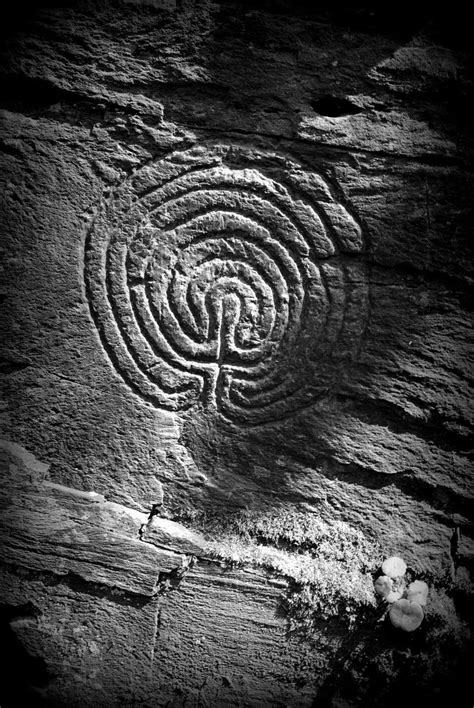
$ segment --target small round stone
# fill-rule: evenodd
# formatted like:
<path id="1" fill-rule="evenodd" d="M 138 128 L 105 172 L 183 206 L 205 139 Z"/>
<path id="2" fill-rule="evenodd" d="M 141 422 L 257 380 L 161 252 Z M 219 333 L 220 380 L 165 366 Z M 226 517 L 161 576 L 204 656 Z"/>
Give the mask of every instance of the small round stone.
<path id="1" fill-rule="evenodd" d="M 401 598 L 403 593 L 400 591 L 396 591 L 394 590 L 387 595 L 385 599 L 390 604 L 395 602 Z"/>
<path id="2" fill-rule="evenodd" d="M 419 605 L 424 606 L 427 604 L 428 593 L 429 591 L 428 585 L 424 582 L 419 580 L 416 580 L 410 584 L 407 589 L 406 594 L 407 599 L 418 603 Z"/>
<path id="3" fill-rule="evenodd" d="M 380 596 L 386 599 L 388 595 L 392 592 L 393 588 L 393 583 L 391 578 L 387 576 L 380 576 L 375 580 L 374 585 L 375 592 Z"/>
<path id="4" fill-rule="evenodd" d="M 417 629 L 422 623 L 424 616 L 423 610 L 419 603 L 404 599 L 399 599 L 391 605 L 389 612 L 389 617 L 391 622 L 394 627 L 406 632 L 411 632 Z"/>
<path id="5" fill-rule="evenodd" d="M 402 558 L 395 556 L 391 556 L 384 561 L 382 565 L 382 572 L 387 576 L 391 578 L 396 578 L 404 575 L 406 571 L 407 567 L 405 563 Z"/>

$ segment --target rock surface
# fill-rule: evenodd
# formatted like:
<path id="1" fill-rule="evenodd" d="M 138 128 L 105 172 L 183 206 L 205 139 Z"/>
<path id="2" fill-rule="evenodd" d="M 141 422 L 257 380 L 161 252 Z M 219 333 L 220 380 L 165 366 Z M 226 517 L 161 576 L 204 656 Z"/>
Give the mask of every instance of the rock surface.
<path id="1" fill-rule="evenodd" d="M 59 575 L 73 575 L 85 580 L 145 596 L 154 596 L 161 574 L 182 569 L 184 565 L 184 555 L 158 548 L 140 539 L 140 529 L 147 523 L 146 515 L 112 502 L 107 502 L 102 495 L 91 492 L 84 492 L 44 480 L 39 482 L 33 478 L 30 466 L 20 465 L 23 457 L 16 457 L 18 446 L 6 445 L 2 450 L 9 464 L 2 468 L 3 487 L 0 498 L 2 513 L 0 528 L 2 542 L 0 557 L 5 564 Z"/>
<path id="2" fill-rule="evenodd" d="M 316 10 L 307 3 L 82 0 L 41 8 L 18 7 L 3 23 L 1 81 L 1 200 L 0 366 L 3 479 L 0 560 L 4 569 L 0 589 L 7 658 L 15 647 L 26 667 L 25 699 L 48 705 L 364 705 L 448 696 L 468 682 L 466 642 L 474 555 L 472 508 L 472 156 L 472 69 L 466 23 L 455 13 L 327 4 Z M 425 580 L 431 589 L 425 619 L 406 646 L 378 616 L 373 584 L 384 557 L 401 556 L 407 564 L 407 581 Z M 8 682 L 0 703 L 10 705 L 17 688 Z"/>
<path id="3" fill-rule="evenodd" d="M 159 547 L 171 548 L 176 550 L 180 549 L 182 553 L 194 555 L 204 555 L 206 548 L 206 541 L 201 535 L 194 532 L 180 524 L 168 519 L 153 516 L 151 520 L 142 528 L 141 538 L 149 543 Z"/>

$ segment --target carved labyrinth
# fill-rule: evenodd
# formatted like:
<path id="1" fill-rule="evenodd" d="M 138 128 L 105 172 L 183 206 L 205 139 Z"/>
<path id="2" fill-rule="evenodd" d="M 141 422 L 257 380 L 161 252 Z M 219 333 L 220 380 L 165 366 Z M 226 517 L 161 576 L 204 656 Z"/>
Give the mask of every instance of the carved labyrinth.
<path id="1" fill-rule="evenodd" d="M 367 317 L 368 288 L 361 229 L 320 176 L 276 155 L 221 145 L 178 152 L 143 170 L 116 191 L 107 206 L 103 208 L 87 236 L 85 252 L 85 281 L 91 312 L 110 359 L 125 381 L 146 400 L 164 409 L 184 410 L 199 402 L 216 408 L 224 417 L 238 423 L 254 423 L 281 418 L 330 390 L 357 352 Z"/>

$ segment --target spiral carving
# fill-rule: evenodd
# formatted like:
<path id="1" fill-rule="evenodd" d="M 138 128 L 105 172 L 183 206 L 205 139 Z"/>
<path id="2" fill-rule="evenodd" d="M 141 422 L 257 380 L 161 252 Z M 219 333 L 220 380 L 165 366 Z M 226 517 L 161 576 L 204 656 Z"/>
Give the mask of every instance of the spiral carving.
<path id="1" fill-rule="evenodd" d="M 113 365 L 135 392 L 156 406 L 175 411 L 184 410 L 198 403 L 216 408 L 226 418 L 237 423 L 254 423 L 279 418 L 309 403 L 332 387 L 346 364 L 356 356 L 367 315 L 367 279 L 361 255 L 364 251 L 361 229 L 345 207 L 335 199 L 327 183 L 319 175 L 277 155 L 223 145 L 175 153 L 140 172 L 119 188 L 98 216 L 86 239 L 84 280 L 93 318 Z"/>

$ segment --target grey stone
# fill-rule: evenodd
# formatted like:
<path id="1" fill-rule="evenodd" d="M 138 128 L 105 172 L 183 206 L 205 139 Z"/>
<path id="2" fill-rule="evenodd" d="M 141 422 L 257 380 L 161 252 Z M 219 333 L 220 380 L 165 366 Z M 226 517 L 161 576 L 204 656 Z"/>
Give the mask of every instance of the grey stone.
<path id="1" fill-rule="evenodd" d="M 142 540 L 159 547 L 167 548 L 181 553 L 190 554 L 201 556 L 205 553 L 206 547 L 206 542 L 203 536 L 197 533 L 192 531 L 181 524 L 155 515 L 151 519 L 143 528 L 141 536 Z"/>
<path id="2" fill-rule="evenodd" d="M 22 27 L 18 15 L 2 28 L 1 123 L 0 424 L 3 449 L 0 604 L 13 608 L 15 636 L 27 655 L 43 660 L 56 677 L 44 690 L 45 699 L 72 705 L 280 705 L 371 703 L 369 676 L 382 675 L 377 702 L 452 700 L 445 686 L 469 681 L 463 640 L 472 593 L 472 306 L 472 79 L 468 60 L 471 38 L 453 9 L 436 18 L 434 7 L 405 14 L 399 6 L 311 8 L 308 3 L 180 3 L 150 0 L 81 2 L 37 10 Z M 428 583 L 431 593 L 423 626 L 428 655 L 414 641 L 405 668 L 397 667 L 388 626 L 375 620 L 373 605 L 358 606 L 354 635 L 340 624 L 352 614 L 351 581 L 340 603 L 340 617 L 324 617 L 325 593 L 313 597 L 316 616 L 297 594 L 298 579 L 275 567 L 290 568 L 296 558 L 324 559 L 327 553 L 335 570 L 327 584 L 332 598 L 352 571 L 364 589 L 384 557 L 402 556 L 411 575 Z M 448 626 L 452 617 L 457 637 L 430 645 L 430 626 Z M 201 534 L 220 550 L 212 560 L 202 548 Z M 452 596 L 448 609 L 436 609 L 437 592 Z M 301 643 L 291 634 L 302 626 L 313 633 Z M 200 557 L 194 568 L 186 555 Z"/>
<path id="3" fill-rule="evenodd" d="M 143 596 L 153 596 L 158 590 L 159 576 L 184 567 L 182 555 L 165 550 L 140 540 L 139 532 L 146 519 L 145 515 L 115 503 L 106 502 L 102 495 L 91 492 L 85 492 L 46 481 L 33 484 L 29 480 L 20 484 L 16 472 L 18 464 L 23 464 L 34 473 L 43 467 L 35 461 L 31 464 L 31 455 L 22 451 L 20 458 L 16 457 L 18 445 L 6 447 L 7 454 L 13 457 L 13 464 L 3 469 L 3 484 L 0 498 L 2 509 L 0 524 L 0 560 L 8 565 L 65 576 L 72 573 L 85 580 Z"/>

